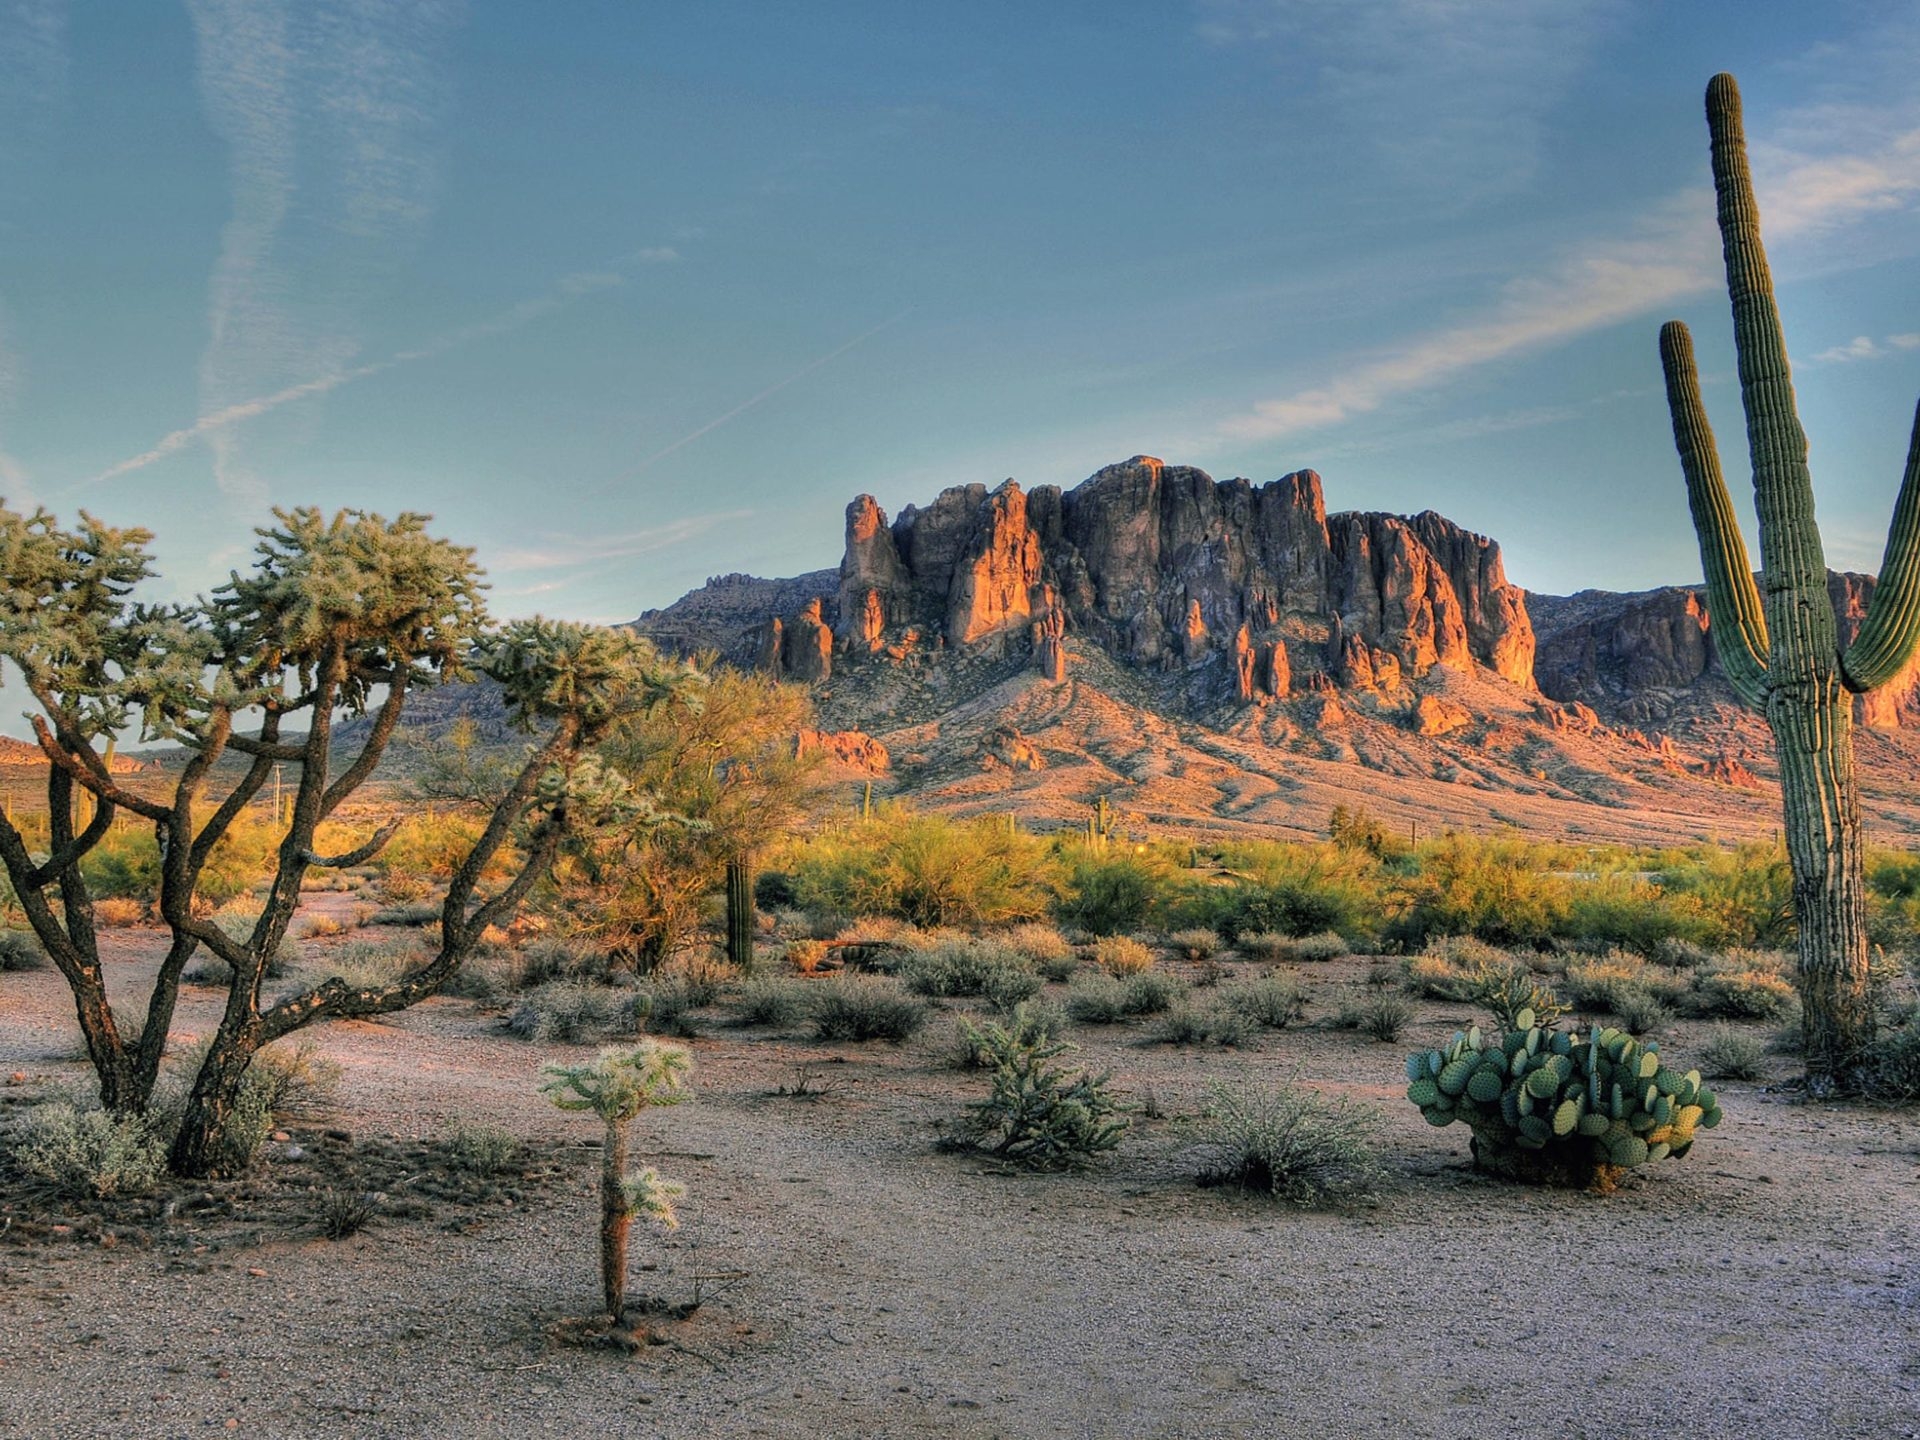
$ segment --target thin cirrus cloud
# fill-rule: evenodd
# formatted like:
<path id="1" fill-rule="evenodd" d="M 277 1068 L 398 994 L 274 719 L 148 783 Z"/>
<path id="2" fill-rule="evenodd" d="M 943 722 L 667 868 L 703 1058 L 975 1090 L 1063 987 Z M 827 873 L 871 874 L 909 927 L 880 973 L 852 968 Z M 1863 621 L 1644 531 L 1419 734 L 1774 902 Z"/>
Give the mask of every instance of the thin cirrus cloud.
<path id="1" fill-rule="evenodd" d="M 346 0 L 310 5 L 283 0 L 190 0 L 201 101 L 210 124 L 228 148 L 233 207 L 209 283 L 208 340 L 198 368 L 201 418 L 230 417 L 198 429 L 213 453 L 215 483 L 232 498 L 259 504 L 266 489 L 246 461 L 236 421 L 265 412 L 252 406 L 277 396 L 280 406 L 338 388 L 323 377 L 364 378 L 388 365 L 357 366 L 359 313 L 381 292 L 422 234 L 437 194 L 437 139 L 447 91 L 440 54 L 459 16 L 452 0 Z"/>
<path id="2" fill-rule="evenodd" d="M 111 465 L 73 488 L 93 487 L 156 463 L 200 440 L 220 445 L 233 430 L 245 422 L 301 400 L 316 397 L 415 362 L 431 359 L 484 339 L 506 334 L 554 313 L 591 294 L 622 286 L 629 280 L 621 267 L 631 263 L 648 264 L 670 263 L 680 257 L 671 247 L 650 247 L 632 251 L 606 270 L 584 271 L 564 276 L 545 292 L 520 302 L 488 319 L 461 327 L 424 343 L 366 363 L 290 384 L 276 391 L 252 396 L 201 415 L 190 425 L 168 433 L 147 450 Z"/>
<path id="3" fill-rule="evenodd" d="M 1401 395 L 1441 386 L 1472 369 L 1558 344 L 1713 288 L 1722 282 L 1710 193 L 1691 189 L 1658 205 L 1632 234 L 1569 250 L 1547 270 L 1508 283 L 1489 317 L 1431 331 L 1367 360 L 1363 359 L 1324 383 L 1256 404 L 1220 423 L 1221 437 L 1235 441 L 1261 441 L 1331 426 L 1374 411 Z M 1759 183 L 1768 238 L 1785 244 L 1839 231 L 1866 218 L 1908 207 L 1920 193 L 1920 125 L 1890 130 L 1883 125 L 1876 136 L 1831 134 L 1832 142 L 1856 137 L 1867 147 L 1852 153 L 1795 154 L 1755 149 L 1769 161 Z"/>
<path id="4" fill-rule="evenodd" d="M 538 545 L 508 548 L 495 552 L 489 559 L 490 572 L 507 573 L 589 569 L 681 546 L 721 525 L 751 518 L 751 509 L 737 509 L 685 517 L 668 523 L 613 535 L 579 536 L 551 535 Z M 548 586 L 535 585 L 516 593 L 533 594 Z"/>
<path id="5" fill-rule="evenodd" d="M 1215 46 L 1263 53 L 1309 97 L 1316 116 L 1342 135 L 1360 136 L 1374 163 L 1391 174 L 1397 194 L 1412 186 L 1452 208 L 1524 185 L 1539 165 L 1547 116 L 1562 102 L 1567 85 L 1626 8 L 1619 0 L 1220 0 L 1197 0 L 1199 36 Z"/>

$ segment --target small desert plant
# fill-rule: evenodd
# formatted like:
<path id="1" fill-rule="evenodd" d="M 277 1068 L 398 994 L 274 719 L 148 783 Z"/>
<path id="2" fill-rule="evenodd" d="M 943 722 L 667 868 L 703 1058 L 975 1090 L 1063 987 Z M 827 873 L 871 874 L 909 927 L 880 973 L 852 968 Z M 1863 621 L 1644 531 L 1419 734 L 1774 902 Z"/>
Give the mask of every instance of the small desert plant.
<path id="1" fill-rule="evenodd" d="M 1910 1022 L 1885 1033 L 1865 1051 L 1860 1065 L 1862 1093 L 1871 1098 L 1893 1104 L 1909 1105 L 1920 1099 L 1920 1023 Z"/>
<path id="2" fill-rule="evenodd" d="M 497 1126 L 459 1122 L 451 1126 L 446 1133 L 441 1148 L 450 1168 L 483 1177 L 491 1177 L 511 1169 L 520 1160 L 523 1148 L 520 1141 L 509 1132 Z"/>
<path id="3" fill-rule="evenodd" d="M 1302 962 L 1322 962 L 1337 959 L 1353 952 L 1353 945 L 1337 932 L 1326 931 L 1289 940 L 1281 958 Z"/>
<path id="4" fill-rule="evenodd" d="M 145 900 L 128 897 L 109 897 L 96 900 L 93 906 L 93 918 L 98 925 L 105 928 L 128 928 L 146 923 L 150 917 L 150 906 Z"/>
<path id="5" fill-rule="evenodd" d="M 1281 933 L 1269 931 L 1243 933 L 1238 939 L 1235 948 L 1250 959 L 1273 961 L 1291 958 L 1295 939 Z"/>
<path id="6" fill-rule="evenodd" d="M 1111 975 L 1122 976 L 1137 974 L 1152 967 L 1154 962 L 1153 952 L 1142 942 L 1127 936 L 1103 936 L 1096 941 L 1093 950 L 1093 959 Z"/>
<path id="7" fill-rule="evenodd" d="M 1076 977 L 1068 986 L 1065 1002 L 1066 1012 L 1071 1019 L 1079 1023 L 1096 1025 L 1117 1024 L 1128 1017 L 1126 987 L 1113 977 L 1103 974 Z"/>
<path id="8" fill-rule="evenodd" d="M 351 989 L 373 989 L 390 984 L 423 962 L 419 951 L 405 943 L 384 943 L 368 940 L 348 941 L 322 964 L 329 975 L 337 976 Z"/>
<path id="9" fill-rule="evenodd" d="M 1351 1020 L 1351 1025 L 1342 1024 L 1342 1028 L 1353 1028 L 1377 1041 L 1391 1043 L 1398 1040 L 1403 1030 L 1413 1017 L 1413 1007 L 1397 995 L 1383 993 L 1369 997 L 1351 1010 L 1342 1014 L 1342 1021 Z"/>
<path id="10" fill-rule="evenodd" d="M 1451 960 L 1442 956 L 1424 953 L 1408 957 L 1403 966 L 1404 982 L 1410 992 L 1420 997 L 1459 1002 L 1472 1001 L 1475 993 L 1475 983 L 1469 972 Z"/>
<path id="11" fill-rule="evenodd" d="M 349 1190 L 329 1189 L 320 1196 L 317 1223 L 323 1238 L 334 1241 L 346 1239 L 366 1228 L 378 1214 L 379 1201 L 373 1193 Z"/>
<path id="12" fill-rule="evenodd" d="M 613 957 L 603 948 L 576 938 L 549 936 L 534 941 L 521 952 L 519 982 L 524 988 L 560 980 L 605 984 L 612 978 Z"/>
<path id="13" fill-rule="evenodd" d="M 570 981 L 553 981 L 528 991 L 507 1018 L 506 1027 L 511 1034 L 540 1043 L 571 1043 L 633 1031 L 640 1017 L 637 1010 L 638 993 Z"/>
<path id="14" fill-rule="evenodd" d="M 421 903 L 406 903 L 376 910 L 369 917 L 367 923 L 374 926 L 413 927 L 425 926 L 439 921 L 441 914 L 439 906 Z M 392 885 L 389 880 L 387 888 L 391 891 Z"/>
<path id="15" fill-rule="evenodd" d="M 13 1160 L 21 1169 L 68 1195 L 103 1199 L 151 1192 L 166 1175 L 166 1140 L 153 1119 L 145 1116 L 116 1116 L 100 1110 L 82 1110 L 65 1101 L 35 1107 L 12 1147 Z"/>
<path id="16" fill-rule="evenodd" d="M 1748 1031 L 1724 1024 L 1714 1026 L 1707 1034 L 1702 1046 L 1702 1070 L 1708 1078 L 1753 1081 L 1764 1078 L 1766 1046 L 1760 1038 Z"/>
<path id="17" fill-rule="evenodd" d="M 819 1039 L 830 1041 L 863 1041 L 879 1039 L 898 1043 L 910 1038 L 922 1028 L 928 1016 L 927 1006 L 907 992 L 897 981 L 887 977 L 839 976 L 819 984 L 812 1017 Z"/>
<path id="18" fill-rule="evenodd" d="M 303 920 L 300 929 L 300 938 L 305 939 L 331 938 L 345 933 L 352 927 L 343 919 L 331 916 L 320 916 L 316 915 Z"/>
<path id="19" fill-rule="evenodd" d="M 1615 990 L 1612 1007 L 1613 1013 L 1627 1032 L 1635 1036 L 1643 1036 L 1670 1023 L 1673 1017 L 1672 1012 L 1652 991 L 1640 986 L 1624 986 Z"/>
<path id="20" fill-rule="evenodd" d="M 959 1127 L 963 1144 L 1033 1169 L 1058 1169 L 1079 1165 L 1117 1146 L 1127 1122 L 1107 1090 L 1108 1076 L 1084 1073 L 1070 1076 L 1052 1061 L 1074 1048 L 1064 1042 L 1040 1037 L 1016 1022 L 1008 1027 L 990 1023 L 977 1032 L 979 1046 L 994 1070 L 989 1097 L 973 1105 Z"/>
<path id="21" fill-rule="evenodd" d="M 47 963 L 45 955 L 36 938 L 27 931 L 8 930 L 0 932 L 0 973 L 32 971 L 42 968 Z"/>
<path id="22" fill-rule="evenodd" d="M 998 1008 L 1007 1009 L 1033 997 L 1043 984 L 1024 957 L 1009 947 L 991 942 L 948 941 L 926 950 L 908 954 L 896 972 L 913 991 L 937 997 L 983 997 Z"/>
<path id="23" fill-rule="evenodd" d="M 592 1112 L 603 1121 L 600 1242 L 603 1297 L 608 1316 L 615 1325 L 623 1321 L 629 1232 L 635 1215 L 647 1216 L 670 1230 L 678 1225 L 673 1203 L 684 1194 L 684 1187 L 659 1175 L 651 1167 L 635 1172 L 627 1171 L 627 1127 L 644 1109 L 686 1100 L 691 1058 L 685 1048 L 646 1041 L 631 1049 L 607 1048 L 591 1063 L 571 1067 L 545 1066 L 542 1090 L 561 1110 Z"/>
<path id="24" fill-rule="evenodd" d="M 810 1009 L 810 989 L 804 981 L 774 976 L 758 976 L 745 983 L 736 1005 L 735 1020 L 742 1026 L 765 1026 L 778 1029 L 792 1028 L 806 1018 Z"/>
<path id="25" fill-rule="evenodd" d="M 1015 1006 L 1003 1024 L 988 1022 L 977 1023 L 970 1017 L 962 1016 L 958 1021 L 953 1054 L 955 1062 L 962 1069 L 989 1069 L 999 1065 L 1004 1046 L 1000 1037 L 1011 1037 L 1015 1044 L 1026 1046 L 1042 1045 L 1056 1038 L 1064 1026 L 1067 1017 L 1059 1006 L 1046 1002 L 1028 1002 Z"/>
<path id="26" fill-rule="evenodd" d="M 1158 1043 L 1187 1046 L 1211 1044 L 1226 1047 L 1236 1047 L 1246 1044 L 1252 1037 L 1255 1023 L 1241 1011 L 1224 1007 L 1206 1009 L 1182 1004 L 1166 1011 L 1153 1028 L 1151 1038 Z"/>
<path id="27" fill-rule="evenodd" d="M 1689 989 L 1680 1001 L 1688 1013 L 1699 1016 L 1759 1020 L 1776 1020 L 1790 1014 L 1798 1001 L 1792 984 L 1781 973 L 1752 957 L 1733 952 L 1713 967 L 1695 972 Z"/>
<path id="28" fill-rule="evenodd" d="M 1178 1004 L 1187 992 L 1187 987 L 1176 978 L 1152 970 L 1129 975 L 1120 980 L 1123 1011 L 1127 1016 L 1161 1015 Z"/>
<path id="29" fill-rule="evenodd" d="M 1475 970 L 1473 977 L 1474 999 L 1490 1012 L 1502 1031 L 1514 1029 L 1521 1011 L 1532 1011 L 1538 1023 L 1549 1024 L 1569 1008 L 1560 1003 L 1552 990 L 1535 981 L 1529 967 L 1512 960 L 1486 962 Z"/>
<path id="30" fill-rule="evenodd" d="M 1077 951 L 1056 926 L 1042 922 L 1030 922 L 1012 927 L 1000 937 L 1006 946 L 1029 961 L 1048 979 L 1063 979 L 1079 964 Z"/>
<path id="31" fill-rule="evenodd" d="M 330 1108 L 342 1076 L 342 1066 L 319 1055 L 312 1041 L 303 1040 L 296 1044 L 271 1045 L 257 1053 L 245 1083 L 260 1089 L 268 1109 L 272 1114 L 310 1118 Z"/>
<path id="32" fill-rule="evenodd" d="M 1342 1099 L 1330 1100 L 1318 1092 L 1290 1083 L 1263 1089 L 1241 1089 L 1212 1084 L 1205 1122 L 1210 1157 L 1200 1177 L 1202 1184 L 1231 1185 L 1305 1208 L 1362 1199 L 1376 1191 L 1383 1173 L 1373 1141 L 1384 1118 L 1376 1108 Z"/>
<path id="33" fill-rule="evenodd" d="M 1603 956 L 1568 966 L 1563 983 L 1572 1004 L 1586 1012 L 1617 1012 L 1617 1002 L 1622 992 L 1636 990 L 1646 994 L 1645 982 L 1646 962 L 1641 957 L 1625 951 L 1615 950 Z"/>
<path id="34" fill-rule="evenodd" d="M 1305 987 L 1291 976 L 1269 974 L 1230 987 L 1223 993 L 1222 1000 L 1225 1006 L 1243 1015 L 1254 1024 L 1271 1029 L 1284 1029 L 1300 1021 L 1306 1013 L 1307 1003 Z"/>
<path id="35" fill-rule="evenodd" d="M 1188 961 L 1199 962 L 1211 959 L 1221 947 L 1221 937 L 1213 930 L 1196 927 L 1173 932 L 1166 937 L 1168 946 L 1180 957 Z"/>
<path id="36" fill-rule="evenodd" d="M 1376 960 L 1369 967 L 1364 979 L 1365 986 L 1373 990 L 1384 990 L 1397 984 L 1400 979 L 1400 969 L 1394 962 L 1386 960 Z"/>

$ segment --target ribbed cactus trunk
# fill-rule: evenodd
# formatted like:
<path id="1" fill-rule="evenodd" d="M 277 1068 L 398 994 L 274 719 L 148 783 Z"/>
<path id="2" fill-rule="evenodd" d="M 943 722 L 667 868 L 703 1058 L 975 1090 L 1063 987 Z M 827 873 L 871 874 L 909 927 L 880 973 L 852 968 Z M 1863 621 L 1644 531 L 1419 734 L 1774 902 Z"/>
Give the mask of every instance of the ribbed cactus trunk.
<path id="1" fill-rule="evenodd" d="M 752 969 L 754 954 L 754 924 L 753 883 L 750 859 L 744 855 L 728 860 L 726 872 L 726 897 L 727 953 L 729 961 L 744 970 Z"/>
<path id="2" fill-rule="evenodd" d="M 1766 715 L 1777 751 L 1798 930 L 1799 970 L 1808 1086 L 1818 1094 L 1852 1087 L 1858 1056 L 1875 1039 L 1876 1017 L 1868 981 L 1861 823 L 1852 747 L 1852 694 L 1883 685 L 1913 654 L 1920 626 L 1920 416 L 1883 565 L 1867 618 L 1846 658 L 1840 656 L 1808 465 L 1744 147 L 1739 93 L 1731 75 L 1710 82 L 1707 103 L 1719 223 L 1733 315 L 1762 552 L 1761 588 L 1756 588 L 1702 402 L 1689 333 L 1678 321 L 1662 327 L 1661 351 L 1673 424 L 1705 570 L 1716 651 L 1737 694 Z"/>

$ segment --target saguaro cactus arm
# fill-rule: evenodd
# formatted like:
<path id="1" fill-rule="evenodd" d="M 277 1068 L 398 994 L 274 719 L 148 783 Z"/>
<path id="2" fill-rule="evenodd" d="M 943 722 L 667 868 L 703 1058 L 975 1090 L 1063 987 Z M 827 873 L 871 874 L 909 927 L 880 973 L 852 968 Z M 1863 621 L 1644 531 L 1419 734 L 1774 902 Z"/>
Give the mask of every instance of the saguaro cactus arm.
<path id="1" fill-rule="evenodd" d="M 1777 671 L 1782 653 L 1798 656 L 1797 679 L 1809 658 L 1816 668 L 1835 664 L 1838 633 L 1831 607 L 1825 600 L 1826 568 L 1814 510 L 1806 437 L 1797 416 L 1787 353 L 1760 229 L 1760 220 L 1745 149 L 1739 91 L 1732 76 L 1722 73 L 1710 80 L 1706 103 L 1719 222 L 1733 318 L 1761 538 L 1767 623 Z"/>
<path id="2" fill-rule="evenodd" d="M 1917 407 L 1904 474 L 1878 579 L 1865 621 L 1842 659 L 1842 677 L 1850 690 L 1864 693 L 1887 683 L 1908 663 L 1920 642 L 1920 411 Z"/>
<path id="3" fill-rule="evenodd" d="M 1660 331 L 1660 350 L 1671 416 L 1706 579 L 1714 645 L 1731 685 L 1744 703 L 1763 709 L 1769 640 L 1763 610 L 1703 402 L 1689 332 L 1682 322 L 1668 322 Z"/>

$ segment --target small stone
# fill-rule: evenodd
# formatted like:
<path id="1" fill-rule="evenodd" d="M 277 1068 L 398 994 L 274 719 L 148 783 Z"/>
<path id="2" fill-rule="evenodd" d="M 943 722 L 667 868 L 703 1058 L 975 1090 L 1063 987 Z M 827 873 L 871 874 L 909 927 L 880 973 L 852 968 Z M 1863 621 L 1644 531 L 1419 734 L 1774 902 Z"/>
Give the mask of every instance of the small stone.
<path id="1" fill-rule="evenodd" d="M 283 1130 L 276 1130 L 271 1134 L 271 1139 L 274 1143 L 287 1144 L 292 1138 L 290 1134 Z"/>
<path id="2" fill-rule="evenodd" d="M 256 1267 L 249 1267 L 246 1273 L 250 1276 L 255 1277 L 264 1277 L 268 1274 L 264 1268 Z"/>
<path id="3" fill-rule="evenodd" d="M 8 1078 L 9 1085 L 18 1085 L 25 1084 L 28 1079 L 26 1072 L 22 1071 L 11 1072 Z"/>

